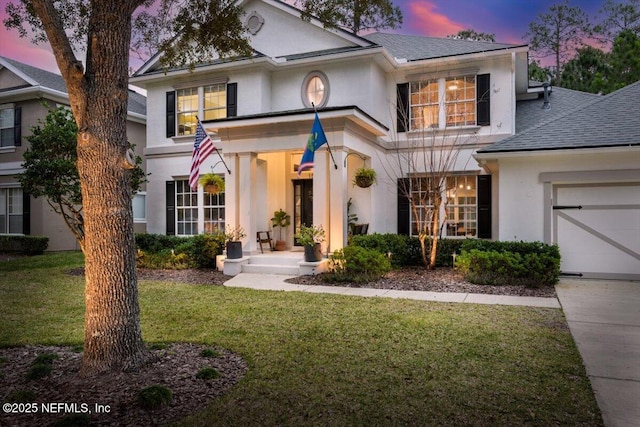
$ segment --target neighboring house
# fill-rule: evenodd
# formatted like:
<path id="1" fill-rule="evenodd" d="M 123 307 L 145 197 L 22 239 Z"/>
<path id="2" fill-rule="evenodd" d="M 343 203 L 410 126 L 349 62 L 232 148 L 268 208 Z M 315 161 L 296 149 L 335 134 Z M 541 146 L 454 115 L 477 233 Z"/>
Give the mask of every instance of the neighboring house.
<path id="1" fill-rule="evenodd" d="M 412 141 L 424 139 L 445 150 L 455 143 L 459 151 L 456 164 L 452 166 L 441 217 L 447 219 L 442 229 L 443 236 L 542 240 L 533 230 L 537 224 L 522 223 L 523 230 L 508 235 L 502 223 L 504 212 L 501 202 L 506 186 L 489 161 L 473 159 L 476 152 L 552 116 L 597 100 L 597 96 L 554 88 L 550 114 L 533 112 L 523 119 L 515 112 L 543 104 L 544 87 L 529 87 L 527 46 L 380 33 L 359 36 L 343 30 L 327 29 L 318 20 L 303 21 L 299 10 L 279 0 L 251 0 L 242 2 L 254 55 L 250 58 L 216 59 L 193 68 L 163 69 L 157 54 L 134 75 L 130 82 L 147 90 L 148 114 L 146 160 L 150 178 L 147 188 L 148 232 L 187 235 L 224 229 L 226 225 L 239 225 L 248 230 L 243 249 L 246 254 L 257 253 L 256 232 L 270 229 L 270 219 L 280 207 L 292 215 L 293 223 L 287 234 L 288 248 L 295 245 L 293 234 L 301 224 L 322 225 L 327 231 L 326 251 L 333 251 L 346 245 L 348 228 L 347 203 L 370 232 L 415 233 L 416 220 L 398 186 L 406 176 L 397 161 Z M 188 180 L 197 115 L 231 169 L 229 174 L 216 152 L 201 166 L 201 172 L 217 172 L 226 178 L 226 193 L 214 196 L 188 188 Z M 296 174 L 314 118 L 316 107 L 332 152 L 325 145 L 316 152 L 314 169 Z M 352 184 L 355 171 L 364 164 L 378 171 L 378 184 L 364 190 Z M 514 210 L 513 214 L 528 218 L 531 208 Z M 428 180 L 429 169 L 415 172 Z M 422 187 L 410 189 L 415 195 L 423 191 Z M 426 204 L 418 215 L 431 207 Z"/>
<path id="2" fill-rule="evenodd" d="M 0 234 L 44 235 L 49 238 L 48 250 L 68 250 L 79 249 L 76 239 L 68 229 L 62 217 L 54 212 L 43 197 L 33 198 L 24 192 L 20 186 L 17 177 L 22 171 L 23 154 L 29 146 L 25 138 L 31 133 L 31 128 L 45 119 L 49 108 L 69 105 L 68 96 L 63 78 L 59 75 L 0 56 Z M 127 132 L 129 140 L 136 145 L 136 151 L 141 155 L 145 145 L 146 100 L 143 95 L 130 91 Z M 135 229 L 138 233 L 146 231 L 145 203 L 145 191 L 135 195 L 133 203 L 136 220 Z"/>
<path id="3" fill-rule="evenodd" d="M 561 252 L 563 273 L 583 277 L 633 279 L 640 280 L 640 115 L 637 104 L 640 97 L 640 81 L 606 96 L 592 98 L 577 109 L 569 109 L 516 135 L 479 150 L 475 157 L 493 174 L 498 190 L 498 239 L 505 240 L 541 241 L 558 244 Z M 552 112 L 560 106 L 551 99 L 550 106 Z M 545 111 L 537 107 L 538 114 Z"/>

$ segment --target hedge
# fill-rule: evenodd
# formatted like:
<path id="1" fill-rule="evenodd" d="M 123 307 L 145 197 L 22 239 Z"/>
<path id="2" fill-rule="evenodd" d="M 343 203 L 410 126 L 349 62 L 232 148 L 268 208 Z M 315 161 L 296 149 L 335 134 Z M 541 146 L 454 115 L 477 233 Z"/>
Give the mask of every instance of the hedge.
<path id="1" fill-rule="evenodd" d="M 9 235 L 0 236 L 0 252 L 9 253 L 18 253 L 26 255 L 40 255 L 47 249 L 49 240 L 48 237 L 42 236 L 31 236 Z"/>
<path id="2" fill-rule="evenodd" d="M 466 280 L 476 284 L 499 285 L 522 285 L 530 287 L 550 286 L 558 283 L 560 271 L 560 254 L 557 245 L 550 245 L 539 242 L 522 242 L 479 241 L 466 240 L 462 246 L 462 253 L 456 260 L 456 268 L 464 274 Z"/>
<path id="3" fill-rule="evenodd" d="M 375 250 L 385 255 L 391 252 L 391 263 L 394 268 L 406 266 L 423 266 L 420 243 L 418 238 L 404 235 L 390 234 L 381 234 L 375 233 L 368 235 L 357 235 L 352 237 L 351 241 L 351 245 Z M 449 267 L 453 267 L 453 253 L 460 254 L 465 240 L 457 239 L 439 239 L 436 260 L 436 266 L 440 267 L 444 266 Z M 427 257 L 429 256 L 431 244 L 431 240 L 427 238 Z"/>

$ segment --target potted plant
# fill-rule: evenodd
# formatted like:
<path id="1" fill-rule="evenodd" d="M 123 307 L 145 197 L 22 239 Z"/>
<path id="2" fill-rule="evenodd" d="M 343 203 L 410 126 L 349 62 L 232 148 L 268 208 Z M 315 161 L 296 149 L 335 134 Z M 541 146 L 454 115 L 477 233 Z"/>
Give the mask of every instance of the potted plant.
<path id="1" fill-rule="evenodd" d="M 291 223 L 290 219 L 290 215 L 280 208 L 279 210 L 274 212 L 274 215 L 271 219 L 273 228 L 279 227 L 278 239 L 275 242 L 274 250 L 279 251 L 283 251 L 286 246 L 286 241 L 282 240 L 282 232 L 283 228 L 288 227 Z"/>
<path id="2" fill-rule="evenodd" d="M 225 191 L 225 182 L 223 178 L 219 175 L 214 173 L 204 173 L 199 179 L 199 184 L 203 187 L 204 191 L 210 194 L 214 195 Z"/>
<path id="3" fill-rule="evenodd" d="M 362 167 L 356 170 L 354 179 L 353 184 L 358 186 L 362 188 L 367 188 L 376 183 L 376 179 L 377 175 L 374 169 L 369 168 L 365 167 Z"/>
<path id="4" fill-rule="evenodd" d="M 237 259 L 242 258 L 242 244 L 241 240 L 246 236 L 245 230 L 240 226 L 230 227 L 232 226 L 227 226 L 225 234 L 226 245 L 227 259 Z"/>
<path id="5" fill-rule="evenodd" d="M 316 262 L 322 260 L 322 254 L 321 243 L 325 241 L 325 231 L 322 226 L 305 226 L 304 224 L 300 226 L 298 233 L 295 236 L 299 244 L 303 245 L 305 250 L 305 261 L 310 262 Z"/>

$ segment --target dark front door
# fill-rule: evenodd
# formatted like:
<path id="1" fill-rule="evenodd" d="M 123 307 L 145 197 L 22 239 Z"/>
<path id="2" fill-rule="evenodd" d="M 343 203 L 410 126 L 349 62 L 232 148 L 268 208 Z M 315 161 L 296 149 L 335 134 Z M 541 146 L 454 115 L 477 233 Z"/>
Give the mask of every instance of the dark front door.
<path id="1" fill-rule="evenodd" d="M 294 231 L 297 234 L 301 225 L 310 226 L 313 224 L 313 180 L 309 179 L 293 181 L 294 189 Z M 296 239 L 293 243 L 297 246 L 300 246 Z"/>

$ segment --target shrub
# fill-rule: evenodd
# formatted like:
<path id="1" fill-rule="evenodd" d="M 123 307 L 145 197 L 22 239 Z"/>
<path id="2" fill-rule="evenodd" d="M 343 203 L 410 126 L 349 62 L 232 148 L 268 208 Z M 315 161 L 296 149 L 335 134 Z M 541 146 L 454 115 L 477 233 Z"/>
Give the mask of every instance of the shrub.
<path id="1" fill-rule="evenodd" d="M 216 351 L 210 348 L 205 348 L 207 349 L 203 349 L 200 353 L 200 356 L 204 357 L 211 358 L 219 357 L 220 354 Z"/>
<path id="2" fill-rule="evenodd" d="M 501 285 L 510 284 L 536 287 L 556 284 L 559 278 L 560 270 L 560 254 L 557 246 L 536 242 L 496 242 L 468 240 L 463 243 L 462 254 L 456 259 L 456 268 L 460 270 L 470 282 L 480 284 Z"/>
<path id="3" fill-rule="evenodd" d="M 215 234 L 201 234 L 193 237 L 192 239 L 193 245 L 191 251 L 192 256 L 197 268 L 216 268 L 216 256 L 222 254 L 225 246 L 225 235 L 221 233 Z"/>
<path id="4" fill-rule="evenodd" d="M 138 395 L 138 404 L 143 408 L 149 410 L 156 409 L 171 403 L 172 399 L 172 391 L 165 386 L 159 385 L 152 385 L 141 390 Z"/>
<path id="5" fill-rule="evenodd" d="M 330 256 L 329 267 L 329 272 L 324 277 L 329 281 L 346 282 L 365 283 L 373 280 L 377 280 L 390 270 L 391 265 L 388 259 L 383 255 L 377 251 L 356 246 L 347 246 L 342 249 L 336 251 Z"/>
<path id="6" fill-rule="evenodd" d="M 56 354 L 50 353 L 44 353 L 37 356 L 32 363 L 27 373 L 27 381 L 40 379 L 50 374 L 53 369 L 52 362 L 60 357 Z"/>
<path id="7" fill-rule="evenodd" d="M 209 368 L 204 368 L 198 371 L 197 375 L 196 373 L 196 378 L 199 379 L 209 380 L 218 378 L 222 375 L 214 368 L 213 368 L 207 367 Z"/>
<path id="8" fill-rule="evenodd" d="M 13 253 L 18 253 L 26 255 L 40 255 L 47 249 L 49 240 L 48 237 L 40 236 L 28 236 L 7 235 L 3 236 L 0 236 L 0 252 Z"/>
<path id="9" fill-rule="evenodd" d="M 136 246 L 138 250 L 137 262 L 139 267 L 146 268 L 182 269 L 189 268 L 216 268 L 216 256 L 223 253 L 225 238 L 224 233 L 217 234 L 202 234 L 189 237 L 180 237 L 155 234 L 136 234 Z"/>

